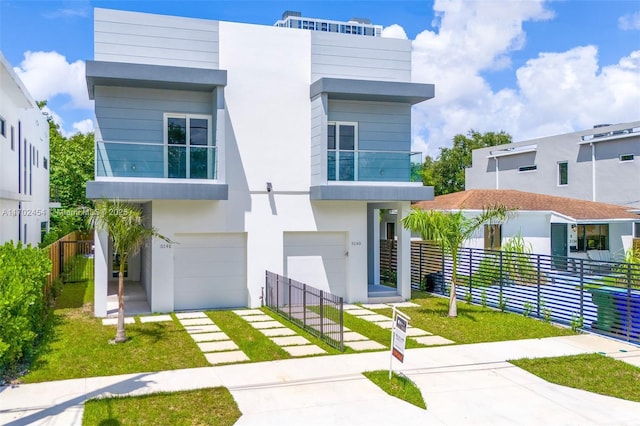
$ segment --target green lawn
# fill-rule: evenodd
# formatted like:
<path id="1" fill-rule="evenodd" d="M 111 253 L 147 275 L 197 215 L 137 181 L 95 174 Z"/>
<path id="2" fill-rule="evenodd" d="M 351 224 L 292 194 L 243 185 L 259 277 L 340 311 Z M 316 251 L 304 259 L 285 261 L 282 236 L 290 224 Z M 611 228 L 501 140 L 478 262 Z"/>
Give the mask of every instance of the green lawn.
<path id="1" fill-rule="evenodd" d="M 510 362 L 552 383 L 633 401 L 640 402 L 640 368 L 631 365 L 599 354 L 580 355 L 546 358 L 512 360 Z"/>
<path id="2" fill-rule="evenodd" d="M 365 376 L 388 394 L 395 397 L 403 400 L 426 410 L 426 406 L 420 390 L 408 377 L 393 372 L 390 380 L 389 377 L 389 370 L 377 370 L 363 373 Z"/>
<path id="3" fill-rule="evenodd" d="M 212 425 L 229 426 L 234 424 L 239 418 L 241 414 L 232 396 L 226 388 L 218 387 L 188 391 L 168 393 L 158 393 L 149 395 L 130 397 L 115 397 L 91 400 L 85 403 L 85 408 L 83 418 L 83 425 L 90 426 L 100 426 L 133 425 L 137 426 L 176 425 Z"/>
<path id="4" fill-rule="evenodd" d="M 27 383 L 76 378 L 198 367 L 209 365 L 197 346 L 176 321 L 168 322 L 125 325 L 129 340 L 123 344 L 108 344 L 115 334 L 115 326 L 103 326 L 100 318 L 94 318 L 91 307 L 87 301 L 92 295 L 92 282 L 65 283 L 54 312 L 54 333 L 50 341 L 40 352 L 30 371 L 22 380 Z"/>
<path id="5" fill-rule="evenodd" d="M 401 308 L 401 311 L 411 316 L 410 325 L 420 328 L 453 341 L 460 344 L 549 337 L 577 334 L 569 329 L 553 325 L 536 319 L 524 317 L 514 313 L 507 313 L 458 301 L 458 318 L 448 318 L 448 298 L 435 297 L 423 292 L 414 291 L 412 302 L 417 303 L 421 307 Z M 393 309 L 382 309 L 375 312 L 391 317 Z"/>

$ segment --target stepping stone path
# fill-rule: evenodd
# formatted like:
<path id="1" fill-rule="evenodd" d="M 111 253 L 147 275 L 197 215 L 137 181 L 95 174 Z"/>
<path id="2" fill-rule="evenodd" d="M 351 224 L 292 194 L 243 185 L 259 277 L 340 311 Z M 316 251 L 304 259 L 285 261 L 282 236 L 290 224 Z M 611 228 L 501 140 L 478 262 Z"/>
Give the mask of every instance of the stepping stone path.
<path id="1" fill-rule="evenodd" d="M 394 306 L 399 307 L 416 307 L 420 306 L 411 302 L 400 302 L 402 303 L 378 304 L 362 304 L 361 306 L 349 304 L 344 305 L 345 312 L 349 314 L 370 322 L 384 329 L 393 329 L 393 319 L 372 311 L 372 309 L 387 309 Z M 412 339 L 421 344 L 427 346 L 443 345 L 456 343 L 440 336 L 435 336 L 424 330 L 409 325 L 407 332 L 407 337 Z M 358 346 L 360 342 L 352 342 Z M 355 351 L 360 349 L 353 348 Z"/>
<path id="2" fill-rule="evenodd" d="M 234 313 L 242 318 L 276 344 L 278 345 L 292 356 L 296 357 L 321 354 L 327 353 L 326 351 L 303 337 L 298 335 L 295 331 L 285 326 L 260 310 L 258 309 L 233 310 Z"/>
<path id="3" fill-rule="evenodd" d="M 186 313 L 176 313 L 175 316 L 196 343 L 209 363 L 214 365 L 219 364 L 240 362 L 249 360 L 246 354 L 240 350 L 238 346 L 203 312 L 188 312 Z"/>
<path id="4" fill-rule="evenodd" d="M 103 318 L 102 320 L 102 324 L 105 325 L 117 325 L 117 318 L 111 317 L 107 318 Z M 127 324 L 131 324 L 135 323 L 135 318 L 133 317 L 125 317 L 124 319 L 124 323 Z"/>
<path id="5" fill-rule="evenodd" d="M 294 330 L 290 329 L 258 309 L 243 309 L 243 310 L 232 311 L 240 316 L 282 348 L 294 357 L 312 355 L 326 353 L 322 348 L 312 344 L 305 338 L 296 334 Z M 386 347 L 358 333 L 352 331 L 345 326 L 343 329 L 343 339 L 344 345 L 356 351 L 375 350 L 386 349 Z M 314 318 L 309 321 L 309 316 L 312 313 L 307 313 L 307 320 L 312 323 Z M 339 339 L 338 333 L 334 333 L 333 338 Z M 319 324 L 319 314 L 317 323 Z M 330 335 L 333 333 L 326 333 Z"/>

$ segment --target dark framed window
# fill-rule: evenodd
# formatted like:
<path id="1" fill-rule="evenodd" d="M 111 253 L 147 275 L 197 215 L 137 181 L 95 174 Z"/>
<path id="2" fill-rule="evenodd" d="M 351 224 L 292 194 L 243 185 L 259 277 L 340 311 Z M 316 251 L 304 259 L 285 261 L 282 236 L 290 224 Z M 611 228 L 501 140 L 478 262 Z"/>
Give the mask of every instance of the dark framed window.
<path id="1" fill-rule="evenodd" d="M 484 226 L 484 250 L 501 250 L 501 242 L 502 238 L 501 233 L 501 224 L 488 224 Z"/>
<path id="2" fill-rule="evenodd" d="M 577 227 L 578 252 L 584 252 L 590 250 L 609 250 L 609 224 L 578 224 Z"/>
<path id="3" fill-rule="evenodd" d="M 633 161 L 635 156 L 633 155 L 635 154 L 623 154 L 619 156 L 620 161 L 623 162 Z"/>
<path id="4" fill-rule="evenodd" d="M 522 166 L 518 168 L 519 173 L 520 172 L 524 172 L 535 171 L 537 170 L 537 165 L 528 165 L 526 166 Z"/>
<path id="5" fill-rule="evenodd" d="M 558 162 L 558 185 L 563 186 L 568 184 L 568 162 L 564 161 L 562 162 Z"/>
<path id="6" fill-rule="evenodd" d="M 15 130 L 14 126 L 11 126 L 10 131 L 10 146 L 12 151 L 15 151 Z"/>
<path id="7" fill-rule="evenodd" d="M 0 117 L 0 135 L 4 137 L 6 137 L 6 122 L 4 118 L 2 117 Z"/>

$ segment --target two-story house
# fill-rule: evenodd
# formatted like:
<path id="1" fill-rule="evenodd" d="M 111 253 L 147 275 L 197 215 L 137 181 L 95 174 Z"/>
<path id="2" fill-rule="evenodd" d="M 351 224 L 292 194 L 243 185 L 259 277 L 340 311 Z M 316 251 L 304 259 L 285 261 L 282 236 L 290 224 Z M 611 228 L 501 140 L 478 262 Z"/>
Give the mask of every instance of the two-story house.
<path id="1" fill-rule="evenodd" d="M 356 34 L 290 28 L 95 9 L 94 61 L 87 61 L 86 76 L 90 98 L 95 100 L 96 130 L 96 177 L 86 185 L 88 198 L 116 198 L 140 205 L 148 222 L 176 244 L 155 240 L 128 263 L 128 279 L 142 282 L 152 312 L 260 305 L 266 269 L 344 297 L 349 302 L 367 301 L 379 280 L 379 209 L 396 209 L 402 218 L 409 210 L 411 201 L 432 199 L 433 191 L 411 176 L 423 159 L 411 151 L 411 106 L 434 97 L 434 85 L 411 83 L 411 41 Z M 95 314 L 106 316 L 107 285 L 112 276 L 112 254 L 106 234 L 96 233 Z M 410 298 L 410 235 L 397 225 L 398 251 L 397 300 Z"/>
<path id="2" fill-rule="evenodd" d="M 474 150 L 472 156 L 472 166 L 466 169 L 466 189 L 512 189 L 535 193 L 621 205 L 640 211 L 640 121 L 610 125 L 597 125 L 592 129 Z"/>
<path id="3" fill-rule="evenodd" d="M 36 245 L 41 242 L 49 227 L 49 128 L 47 120 L 22 82 L 2 53 L 0 51 L 0 244 L 10 241 Z"/>

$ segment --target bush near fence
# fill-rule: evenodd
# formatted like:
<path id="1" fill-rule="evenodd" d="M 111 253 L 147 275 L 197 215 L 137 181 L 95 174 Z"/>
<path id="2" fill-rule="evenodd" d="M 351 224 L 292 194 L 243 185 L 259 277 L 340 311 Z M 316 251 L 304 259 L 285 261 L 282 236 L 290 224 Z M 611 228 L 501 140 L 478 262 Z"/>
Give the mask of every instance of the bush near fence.
<path id="1" fill-rule="evenodd" d="M 0 379 L 15 375 L 19 370 L 20 366 L 31 359 L 35 352 L 37 345 L 43 337 L 49 323 L 50 307 L 50 293 L 46 292 L 47 285 L 47 278 L 51 269 L 51 262 L 40 248 L 24 246 L 19 241 L 17 245 L 7 241 L 0 249 Z"/>

